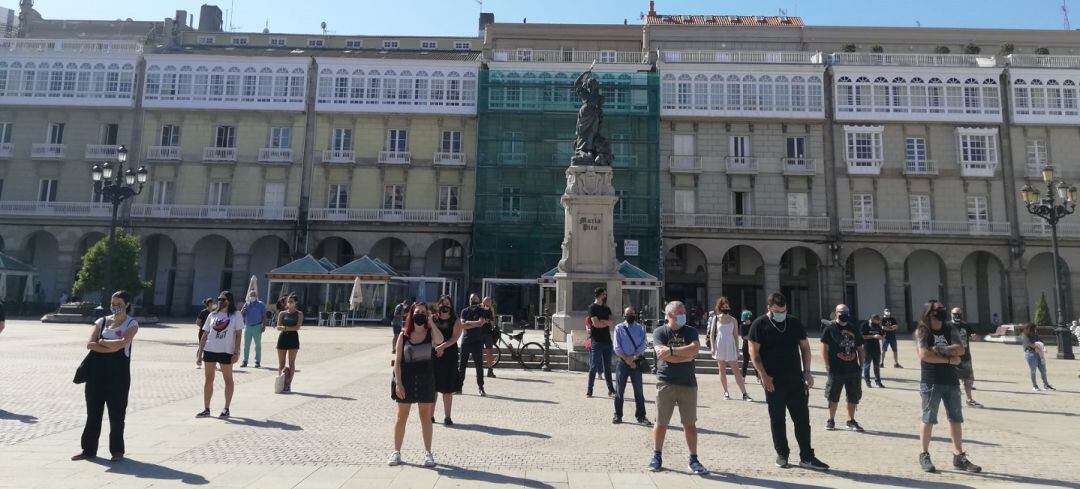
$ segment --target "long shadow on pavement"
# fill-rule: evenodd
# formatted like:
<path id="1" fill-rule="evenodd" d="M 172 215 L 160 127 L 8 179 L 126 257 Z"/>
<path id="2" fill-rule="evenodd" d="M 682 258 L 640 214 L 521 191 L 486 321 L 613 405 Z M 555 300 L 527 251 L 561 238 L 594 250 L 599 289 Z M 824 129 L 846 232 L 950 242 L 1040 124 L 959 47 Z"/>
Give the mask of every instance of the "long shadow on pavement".
<path id="1" fill-rule="evenodd" d="M 499 377 L 500 379 L 509 380 L 516 382 L 537 383 L 552 384 L 553 382 L 547 380 L 526 378 Z"/>
<path id="2" fill-rule="evenodd" d="M 452 429 L 458 429 L 475 431 L 498 436 L 520 436 L 545 439 L 550 439 L 551 436 L 545 434 L 497 427 L 473 424 L 454 424 Z"/>
<path id="3" fill-rule="evenodd" d="M 755 478 L 736 474 L 722 473 L 711 473 L 701 477 L 704 479 L 723 483 L 749 487 L 760 487 L 772 489 L 829 489 L 830 486 L 826 486 L 794 483 Z"/>
<path id="4" fill-rule="evenodd" d="M 331 399 L 336 400 L 355 401 L 356 399 L 352 397 L 338 396 L 323 394 L 308 393 L 302 392 L 291 391 L 285 395 L 308 397 L 318 399 Z"/>
<path id="5" fill-rule="evenodd" d="M 918 440 L 920 435 L 913 433 L 900 433 L 883 431 L 867 430 L 865 434 L 870 435 L 904 439 L 911 440 Z M 982 446 L 991 446 L 996 447 L 1001 445 L 995 443 L 985 442 L 964 438 L 963 443 Z M 949 438 L 941 436 L 934 436 L 931 440 L 936 442 L 951 443 Z"/>
<path id="6" fill-rule="evenodd" d="M 288 431 L 299 431 L 303 429 L 301 426 L 272 420 L 257 420 L 249 418 L 233 417 L 225 419 L 225 423 L 242 425 L 256 428 L 277 429 Z"/>
<path id="7" fill-rule="evenodd" d="M 854 481 L 873 484 L 886 485 L 892 487 L 905 487 L 935 489 L 969 489 L 977 487 L 977 484 L 969 485 L 947 482 L 942 482 L 919 480 L 895 476 L 855 473 L 841 470 L 829 470 L 826 474 Z"/>
<path id="8" fill-rule="evenodd" d="M 493 399 L 503 400 L 515 402 L 527 403 L 550 404 L 561 404 L 557 402 L 549 400 L 542 399 L 520 398 L 516 398 L 489 394 L 487 397 Z"/>
<path id="9" fill-rule="evenodd" d="M 1077 414 L 1075 413 L 1055 411 L 1037 410 L 1032 410 L 1012 408 L 1006 408 L 985 406 L 978 409 L 1005 412 L 1013 412 L 1031 414 L 1044 414 L 1057 415 L 1069 417 L 1077 416 Z"/>
<path id="10" fill-rule="evenodd" d="M 34 424 L 38 422 L 38 417 L 31 415 L 26 415 L 13 413 L 2 409 L 0 409 L 0 420 L 13 420 L 28 424 Z"/>
<path id="11" fill-rule="evenodd" d="M 1078 487 L 1077 481 L 1064 481 L 1053 479 L 1048 479 L 1036 477 L 1022 476 L 989 472 L 983 472 L 976 474 L 972 474 L 973 478 L 987 479 L 997 481 L 1001 481 L 1018 484 L 1024 484 L 1073 488 Z"/>
<path id="12" fill-rule="evenodd" d="M 481 471 L 481 470 L 463 468 L 450 465 L 440 465 L 437 470 L 441 478 L 452 480 L 463 480 L 516 487 L 521 487 L 533 489 L 553 489 L 554 486 L 540 481 L 528 480 L 522 477 L 517 477 Z"/>
<path id="13" fill-rule="evenodd" d="M 748 436 L 736 433 L 722 432 L 709 429 L 698 426 L 697 429 L 698 434 L 713 435 L 720 435 L 740 439 L 748 439 Z M 681 426 L 669 425 L 669 431 L 682 432 L 683 430 Z"/>
<path id="14" fill-rule="evenodd" d="M 209 484 L 208 480 L 200 475 L 181 471 L 160 465 L 138 461 L 131 458 L 127 458 L 120 462 L 110 462 L 103 459 L 93 459 L 93 463 L 110 467 L 105 472 L 133 476 L 138 478 L 166 480 L 176 480 L 185 484 L 194 485 L 202 485 Z"/>

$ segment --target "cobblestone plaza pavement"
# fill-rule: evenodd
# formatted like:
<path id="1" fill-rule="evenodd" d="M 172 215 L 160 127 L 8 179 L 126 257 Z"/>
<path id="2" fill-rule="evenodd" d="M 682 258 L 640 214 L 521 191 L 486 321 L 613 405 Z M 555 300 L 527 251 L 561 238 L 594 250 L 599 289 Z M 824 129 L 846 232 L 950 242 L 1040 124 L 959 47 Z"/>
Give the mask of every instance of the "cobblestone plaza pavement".
<path id="1" fill-rule="evenodd" d="M 451 487 L 610 488 L 749 487 L 832 488 L 870 485 L 942 488 L 985 487 L 1080 487 L 1075 461 L 1080 449 L 1080 382 L 1077 362 L 1048 360 L 1050 377 L 1059 392 L 1031 393 L 1020 347 L 979 343 L 972 349 L 978 378 L 976 396 L 985 408 L 965 408 L 966 449 L 985 473 L 974 475 L 952 471 L 946 425 L 937 427 L 931 453 L 942 474 L 923 474 L 917 465 L 918 365 L 909 340 L 901 343 L 903 370 L 884 368 L 886 389 L 866 389 L 857 417 L 868 432 L 825 431 L 824 375 L 817 375 L 811 406 L 814 443 L 819 457 L 834 468 L 826 474 L 774 467 L 763 391 L 752 381 L 748 392 L 760 402 L 724 401 L 718 378 L 699 375 L 699 458 L 714 474 L 701 478 L 687 474 L 685 441 L 677 429 L 670 430 L 664 456 L 668 471 L 654 475 L 645 469 L 652 450 L 650 430 L 633 424 L 611 425 L 612 405 L 608 397 L 584 398 L 584 373 L 500 371 L 498 379 L 488 379 L 487 398 L 478 397 L 471 374 L 454 406 L 455 427 L 435 426 L 434 451 L 441 466 L 436 469 L 421 468 L 422 450 L 416 416 L 411 417 L 403 453 L 406 467 L 385 466 L 392 444 L 393 403 L 389 398 L 389 328 L 305 328 L 292 394 L 272 394 L 276 356 L 273 331 L 265 335 L 263 369 L 239 369 L 231 420 L 193 418 L 201 407 L 202 372 L 194 368 L 195 328 L 189 325 L 143 327 L 134 345 L 132 383 L 127 422 L 127 460 L 120 463 L 68 461 L 78 449 L 85 409 L 81 389 L 70 381 L 83 352 L 89 327 L 10 320 L 0 340 L 0 488 L 156 487 L 438 488 Z M 646 377 L 649 418 L 654 418 L 652 378 Z M 211 409 L 216 414 L 223 404 L 220 379 Z M 813 340 L 816 370 L 821 370 L 817 341 Z"/>

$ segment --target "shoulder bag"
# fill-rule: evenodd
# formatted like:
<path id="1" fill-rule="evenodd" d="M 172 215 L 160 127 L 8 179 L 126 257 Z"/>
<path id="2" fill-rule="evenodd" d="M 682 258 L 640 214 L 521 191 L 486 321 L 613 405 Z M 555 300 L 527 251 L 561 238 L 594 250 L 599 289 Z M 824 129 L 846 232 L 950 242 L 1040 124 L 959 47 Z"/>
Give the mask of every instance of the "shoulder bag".
<path id="1" fill-rule="evenodd" d="M 97 351 L 89 351 L 76 369 L 73 379 L 73 383 L 78 384 L 82 384 L 88 381 L 91 372 L 95 370 L 97 361 L 100 358 Z M 102 338 L 103 330 L 105 327 L 105 321 L 103 317 L 101 327 L 97 329 L 98 334 L 97 336 L 99 340 Z"/>
<path id="2" fill-rule="evenodd" d="M 651 368 L 648 360 L 643 354 L 638 356 L 635 360 L 637 369 L 643 372 L 651 370 Z M 638 348 L 638 346 L 629 330 L 629 325 L 628 327 L 623 328 L 629 340 L 636 351 Z"/>

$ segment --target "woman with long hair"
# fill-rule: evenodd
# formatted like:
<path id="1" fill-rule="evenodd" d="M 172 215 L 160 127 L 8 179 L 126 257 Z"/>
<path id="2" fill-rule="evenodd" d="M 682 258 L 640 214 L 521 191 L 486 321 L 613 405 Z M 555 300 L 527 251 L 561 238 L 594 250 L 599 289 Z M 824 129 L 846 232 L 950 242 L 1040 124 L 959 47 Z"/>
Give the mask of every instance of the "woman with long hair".
<path id="1" fill-rule="evenodd" d="M 81 439 L 81 451 L 70 459 L 81 460 L 96 457 L 103 415 L 107 406 L 110 425 L 109 448 L 112 461 L 121 461 L 125 455 L 124 434 L 126 409 L 130 387 L 130 368 L 131 344 L 139 328 L 138 323 L 127 314 L 132 295 L 125 291 L 116 291 L 111 298 L 111 310 L 112 314 L 96 321 L 87 344 L 90 353 L 84 366 L 87 376 L 84 390 L 87 409 L 87 420 Z"/>
<path id="2" fill-rule="evenodd" d="M 730 367 L 735 378 L 736 383 L 742 394 L 742 401 L 752 401 L 745 388 L 744 379 L 738 364 L 739 346 L 738 322 L 731 314 L 731 304 L 727 297 L 722 296 L 716 301 L 713 313 L 709 316 L 708 331 L 709 337 L 711 338 L 710 347 L 712 357 L 717 361 L 722 386 L 724 390 L 724 400 L 730 400 L 727 378 L 727 368 Z"/>
<path id="3" fill-rule="evenodd" d="M 444 296 L 438 300 L 434 323 L 435 327 L 443 337 L 444 341 L 435 347 L 436 356 L 434 360 L 435 390 L 441 395 L 444 405 L 444 425 L 452 426 L 453 422 L 451 418 L 453 395 L 459 388 L 458 368 L 459 352 L 457 341 L 462 332 L 462 326 L 458 319 L 449 296 Z M 434 404 L 438 403 L 437 397 Z"/>
<path id="4" fill-rule="evenodd" d="M 282 392 L 291 392 L 291 384 L 296 368 L 296 358 L 300 346 L 298 332 L 302 326 L 304 317 L 302 312 L 298 308 L 298 298 L 295 293 L 288 296 L 286 309 L 278 313 L 277 328 L 279 335 L 276 346 L 279 362 L 278 375 L 285 374 L 285 384 Z M 286 355 L 288 359 L 288 365 L 286 368 Z"/>
<path id="5" fill-rule="evenodd" d="M 233 372 L 232 365 L 238 360 L 244 325 L 244 318 L 237 308 L 232 293 L 228 291 L 222 291 L 218 296 L 216 309 L 207 319 L 203 327 L 203 335 L 201 339 L 198 352 L 204 363 L 204 410 L 198 413 L 195 417 L 210 417 L 210 403 L 213 395 L 216 366 L 220 365 L 225 388 L 225 405 L 220 414 L 220 418 L 228 418 L 234 391 Z"/>
<path id="6" fill-rule="evenodd" d="M 436 396 L 433 358 L 444 349 L 444 339 L 439 329 L 435 328 L 425 303 L 416 301 L 411 307 L 406 317 L 402 332 L 398 337 L 395 345 L 394 380 L 392 397 L 398 404 L 394 433 L 394 448 L 387 465 L 395 466 L 402 463 L 400 451 L 403 443 L 407 421 L 412 405 L 417 403 L 421 426 L 422 436 L 425 447 L 424 467 L 433 467 L 437 464 L 431 451 L 432 439 L 432 417 Z M 433 345 L 439 345 L 438 353 Z"/>
<path id="7" fill-rule="evenodd" d="M 1047 377 L 1045 357 L 1045 345 L 1038 334 L 1036 325 L 1032 323 L 1023 324 L 1021 338 L 1025 359 L 1029 367 L 1032 386 L 1032 390 L 1036 392 L 1040 390 L 1036 381 L 1036 369 L 1040 372 L 1043 383 L 1044 389 L 1049 391 L 1056 390 L 1049 383 Z"/>

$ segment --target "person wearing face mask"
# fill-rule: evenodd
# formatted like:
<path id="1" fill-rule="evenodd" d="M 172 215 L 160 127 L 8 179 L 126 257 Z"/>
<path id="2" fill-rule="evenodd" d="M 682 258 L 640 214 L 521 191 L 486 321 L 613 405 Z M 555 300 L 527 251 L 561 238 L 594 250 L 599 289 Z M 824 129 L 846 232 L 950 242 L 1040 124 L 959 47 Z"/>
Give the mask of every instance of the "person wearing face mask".
<path id="1" fill-rule="evenodd" d="M 709 471 L 698 461 L 696 420 L 697 410 L 697 385 L 695 371 L 695 361 L 700 348 L 698 330 L 687 325 L 687 309 L 680 301 L 668 302 L 665 308 L 667 323 L 654 329 L 653 340 L 657 362 L 656 371 L 656 398 L 657 420 L 653 430 L 654 444 L 654 453 L 648 469 L 654 472 L 663 471 L 662 450 L 668 426 L 675 408 L 679 409 L 680 418 L 690 455 L 688 467 L 694 474 L 703 475 Z"/>
<path id="2" fill-rule="evenodd" d="M 880 378 L 881 343 L 884 333 L 882 329 L 881 316 L 875 313 L 863 326 L 861 333 L 865 342 L 864 347 L 866 355 L 863 366 L 863 374 L 865 381 L 866 387 L 871 388 L 870 371 L 872 366 L 877 387 L 884 388 Z"/>
<path id="3" fill-rule="evenodd" d="M 817 458 L 811 445 L 811 433 L 809 417 L 809 391 L 815 383 L 811 372 L 812 356 L 805 328 L 799 319 L 787 314 L 786 298 L 781 293 L 773 293 L 767 298 L 768 313 L 756 319 L 750 327 L 750 355 L 766 394 L 773 445 L 777 454 L 776 465 L 781 468 L 788 468 L 790 449 L 788 443 L 785 410 L 791 417 L 800 451 L 800 467 L 815 470 L 828 470 L 829 466 Z"/>
<path id="4" fill-rule="evenodd" d="M 846 305 L 840 303 L 835 310 L 835 319 L 826 326 L 820 339 L 822 346 L 822 358 L 828 374 L 825 390 L 826 398 L 828 402 L 829 417 L 826 424 L 826 430 L 835 430 L 835 416 L 842 390 L 846 393 L 848 420 L 846 424 L 847 429 L 858 432 L 865 431 L 855 419 L 855 413 L 862 396 L 861 377 L 862 364 L 865 360 L 864 340 L 862 334 L 851 321 L 850 311 Z"/>
<path id="5" fill-rule="evenodd" d="M 112 462 L 123 460 L 125 451 L 124 434 L 126 411 L 130 387 L 130 363 L 132 343 L 139 329 L 138 323 L 126 313 L 132 296 L 127 291 L 116 291 L 111 298 L 111 315 L 96 320 L 86 347 L 90 352 L 83 365 L 86 371 L 86 381 L 84 390 L 87 409 L 87 420 L 81 438 L 81 451 L 70 459 L 74 460 L 93 459 L 97 453 L 103 414 L 107 407 L 110 425 L 109 448 Z"/>
<path id="6" fill-rule="evenodd" d="M 261 364 L 262 340 L 262 334 L 265 329 L 265 321 L 266 305 L 258 299 L 258 295 L 255 291 L 251 291 L 248 295 L 246 302 L 241 309 L 241 312 L 244 317 L 245 328 L 244 333 L 244 352 L 241 367 L 245 369 L 248 365 L 249 355 L 251 344 L 254 340 L 255 346 L 255 368 L 260 368 Z"/>
<path id="7" fill-rule="evenodd" d="M 394 375 L 391 398 L 397 402 L 397 413 L 394 431 L 394 449 L 387 464 L 393 466 L 402 464 L 401 449 L 404 439 L 406 425 L 412 404 L 416 404 L 418 408 L 425 452 L 424 467 L 436 467 L 436 462 L 432 452 L 432 439 L 433 433 L 432 418 L 436 396 L 434 366 L 433 358 L 443 354 L 448 346 L 447 342 L 429 316 L 426 304 L 422 302 L 415 302 L 405 319 L 402 332 L 397 339 L 395 350 Z"/>
<path id="8" fill-rule="evenodd" d="M 928 452 L 934 426 L 937 422 L 938 407 L 944 402 L 949 423 L 953 452 L 953 467 L 959 470 L 979 473 L 982 469 L 970 461 L 962 446 L 962 427 L 963 419 L 957 368 L 965 349 L 956 330 L 948 324 L 945 305 L 932 299 L 925 306 L 915 334 L 921 371 L 920 393 L 922 410 L 920 438 L 921 451 L 919 461 L 922 470 L 932 473 L 937 472 Z"/>
<path id="9" fill-rule="evenodd" d="M 458 366 L 459 358 L 459 349 L 457 342 L 462 333 L 461 324 L 453 310 L 452 304 L 449 297 L 443 297 L 439 302 L 434 321 L 434 326 L 445 340 L 435 347 L 436 355 L 434 362 L 435 388 L 436 392 L 441 394 L 444 405 L 444 425 L 452 426 L 453 422 L 451 418 L 453 395 L 459 388 Z M 435 401 L 437 405 L 438 396 Z"/>
<path id="10" fill-rule="evenodd" d="M 720 297 L 715 304 L 715 309 L 708 319 L 708 331 L 712 341 L 709 346 L 712 357 L 717 363 L 725 400 L 730 400 L 727 378 L 727 370 L 730 366 L 744 401 L 752 401 L 745 388 L 744 379 L 738 368 L 738 340 L 736 319 L 731 315 L 731 306 L 727 297 Z"/>
<path id="11" fill-rule="evenodd" d="M 957 333 L 958 338 L 964 349 L 964 353 L 960 358 L 960 363 L 957 367 L 958 376 L 963 385 L 967 406 L 972 407 L 984 407 L 973 399 L 974 381 L 974 373 L 972 363 L 970 344 L 970 338 L 973 333 L 969 328 L 963 318 L 963 310 L 959 307 L 954 307 L 951 311 L 951 322 L 950 324 Z"/>
<path id="12" fill-rule="evenodd" d="M 208 317 L 215 309 L 215 303 L 214 299 L 208 298 L 203 299 L 204 308 L 198 314 L 196 318 L 196 324 L 198 329 L 197 334 L 197 343 L 200 342 L 204 333 L 203 327 Z M 197 368 L 202 365 L 202 359 L 201 354 L 197 348 L 196 363 Z"/>
<path id="13" fill-rule="evenodd" d="M 644 326 L 639 322 L 634 307 L 627 307 L 624 311 L 624 321 L 616 326 L 613 349 L 619 360 L 616 366 L 616 390 L 614 398 L 615 413 L 612 421 L 614 425 L 622 423 L 624 396 L 627 379 L 631 381 L 635 399 L 635 417 L 638 423 L 644 426 L 653 425 L 646 417 L 642 375 L 647 366 L 644 354 L 646 343 L 646 334 Z"/>
<path id="14" fill-rule="evenodd" d="M 606 304 L 608 294 L 604 288 L 600 287 L 594 290 L 595 301 L 589 306 L 587 314 L 590 325 L 589 331 L 590 347 L 590 354 L 589 359 L 590 367 L 587 385 L 587 397 L 592 397 L 595 378 L 602 372 L 606 383 L 609 397 L 614 397 L 615 393 L 611 371 L 613 346 L 611 334 L 611 327 L 614 323 L 611 310 Z"/>
<path id="15" fill-rule="evenodd" d="M 243 317 L 236 307 L 233 295 L 230 291 L 222 291 L 219 295 L 215 312 L 210 315 L 203 327 L 204 333 L 200 343 L 199 352 L 205 365 L 204 372 L 204 409 L 195 416 L 201 418 L 210 416 L 210 404 L 214 390 L 214 380 L 218 364 L 220 366 L 224 383 L 225 406 L 220 415 L 221 419 L 230 417 L 230 407 L 234 392 L 233 365 L 238 359 L 243 330 Z"/>
<path id="16" fill-rule="evenodd" d="M 880 361 L 881 369 L 885 366 L 885 355 L 892 346 L 892 354 L 894 361 L 894 368 L 902 369 L 903 368 L 898 361 L 897 335 L 898 327 L 898 322 L 892 315 L 890 309 L 884 309 L 882 324 L 882 328 L 885 333 L 882 342 L 882 357 Z"/>
<path id="17" fill-rule="evenodd" d="M 285 383 L 283 392 L 291 392 L 291 385 L 296 369 L 296 359 L 300 345 L 298 332 L 302 326 L 304 318 L 302 312 L 298 310 L 298 296 L 294 294 L 288 296 L 286 310 L 279 313 L 277 330 L 280 331 L 276 346 L 279 361 L 278 375 L 285 374 Z M 288 357 L 288 366 L 284 363 Z"/>
<path id="18" fill-rule="evenodd" d="M 462 332 L 458 370 L 458 385 L 457 394 L 462 392 L 469 359 L 472 358 L 475 367 L 477 387 L 481 396 L 487 396 L 484 387 L 484 376 L 482 354 L 484 344 L 483 327 L 485 323 L 486 312 L 481 306 L 481 300 L 478 294 L 472 293 L 470 297 L 469 306 L 461 311 L 460 318 Z"/>
<path id="19" fill-rule="evenodd" d="M 743 310 L 741 314 L 739 328 L 739 335 L 742 339 L 742 347 L 741 351 L 742 359 L 741 374 L 745 380 L 747 378 L 748 368 L 751 362 L 749 352 L 749 330 L 753 320 L 753 313 L 748 310 Z"/>

